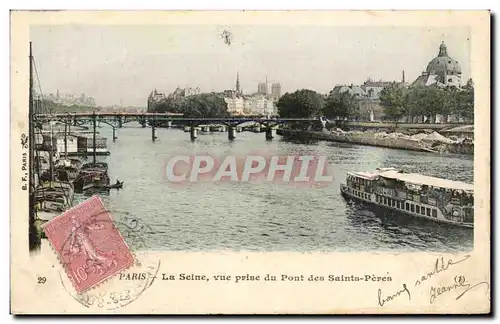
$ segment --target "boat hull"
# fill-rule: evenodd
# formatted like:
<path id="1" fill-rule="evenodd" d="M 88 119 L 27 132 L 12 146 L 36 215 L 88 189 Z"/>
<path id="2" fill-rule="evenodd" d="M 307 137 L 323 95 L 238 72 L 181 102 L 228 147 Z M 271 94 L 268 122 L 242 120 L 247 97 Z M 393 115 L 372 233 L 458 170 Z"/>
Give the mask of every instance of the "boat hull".
<path id="1" fill-rule="evenodd" d="M 430 217 L 408 213 L 403 210 L 383 205 L 381 205 L 370 200 L 363 199 L 348 193 L 346 184 L 341 184 L 341 194 L 343 198 L 347 201 L 352 201 L 358 204 L 362 205 L 371 210 L 375 212 L 382 213 L 392 212 L 404 217 L 428 221 L 428 222 L 445 224 L 466 229 L 470 229 L 473 230 L 473 224 L 453 222 L 454 221 L 447 221 Z"/>

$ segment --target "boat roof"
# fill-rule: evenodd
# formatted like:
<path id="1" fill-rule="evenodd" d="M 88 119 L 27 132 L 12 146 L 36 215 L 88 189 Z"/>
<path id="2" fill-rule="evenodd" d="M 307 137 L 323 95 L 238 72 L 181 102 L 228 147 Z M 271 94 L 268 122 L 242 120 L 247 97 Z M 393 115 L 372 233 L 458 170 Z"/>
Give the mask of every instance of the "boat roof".
<path id="1" fill-rule="evenodd" d="M 370 172 L 366 172 L 360 171 L 362 172 L 348 172 L 348 174 L 361 178 L 369 180 L 373 180 L 377 179 L 377 178 L 379 174 L 377 173 Z"/>
<path id="2" fill-rule="evenodd" d="M 381 171 L 373 172 L 349 172 L 349 174 L 366 179 L 370 180 L 374 180 L 378 177 L 382 177 L 401 181 L 417 185 L 424 185 L 448 189 L 459 190 L 463 190 L 469 192 L 474 192 L 474 186 L 475 185 L 463 182 L 445 179 L 412 173 L 402 173 L 397 170 L 392 168 L 382 169 Z"/>

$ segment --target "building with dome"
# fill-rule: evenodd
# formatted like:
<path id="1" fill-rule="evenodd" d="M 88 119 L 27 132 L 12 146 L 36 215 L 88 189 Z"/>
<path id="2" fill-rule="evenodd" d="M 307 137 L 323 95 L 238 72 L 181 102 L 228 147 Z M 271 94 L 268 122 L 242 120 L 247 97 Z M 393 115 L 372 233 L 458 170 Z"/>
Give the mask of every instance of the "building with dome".
<path id="1" fill-rule="evenodd" d="M 436 85 L 442 87 L 450 86 L 461 87 L 461 78 L 462 72 L 459 63 L 448 55 L 447 47 L 443 41 L 439 48 L 439 55 L 429 62 L 425 71 L 413 82 L 412 86 L 427 86 Z"/>

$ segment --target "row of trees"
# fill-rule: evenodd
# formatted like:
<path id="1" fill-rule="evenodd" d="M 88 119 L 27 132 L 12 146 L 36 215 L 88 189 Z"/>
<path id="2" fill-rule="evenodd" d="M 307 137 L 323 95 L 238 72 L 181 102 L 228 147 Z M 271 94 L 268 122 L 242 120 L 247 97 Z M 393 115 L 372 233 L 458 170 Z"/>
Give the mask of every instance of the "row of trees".
<path id="1" fill-rule="evenodd" d="M 385 119 L 397 121 L 404 117 L 413 122 L 435 122 L 437 115 L 445 116 L 454 115 L 460 119 L 471 121 L 474 119 L 474 87 L 471 79 L 465 86 L 459 89 L 455 87 L 449 87 L 441 88 L 434 86 L 406 88 L 401 88 L 396 85 L 389 87 L 383 89 L 380 94 L 381 105 L 384 107 Z"/>
<path id="2" fill-rule="evenodd" d="M 356 118 L 359 114 L 358 103 L 355 96 L 347 92 L 337 93 L 331 92 L 327 97 L 312 90 L 302 89 L 291 93 L 285 93 L 278 102 L 278 112 L 281 117 L 296 118 L 307 118 L 320 116 L 324 116 L 328 118 Z"/>
<path id="3" fill-rule="evenodd" d="M 465 86 L 459 89 L 455 87 L 440 88 L 436 86 L 420 87 L 413 87 L 407 88 L 395 83 L 391 86 L 384 88 L 381 92 L 379 98 L 386 120 L 399 121 L 404 117 L 411 122 L 434 122 L 437 115 L 447 116 L 454 115 L 463 120 L 472 121 L 474 117 L 474 86 L 470 79 Z M 303 89 L 290 93 L 285 93 L 280 99 L 277 105 L 280 117 L 305 118 L 324 116 L 330 119 L 340 118 L 357 120 L 360 116 L 360 103 L 362 99 L 348 92 L 338 92 L 332 91 L 326 96 L 311 90 Z"/>
<path id="4" fill-rule="evenodd" d="M 153 111 L 160 112 L 182 113 L 186 117 L 202 118 L 200 117 L 213 118 L 224 117 L 229 116 L 226 103 L 221 95 L 213 93 L 206 93 L 189 96 L 185 98 L 177 99 L 169 97 L 164 101 L 154 104 Z"/>

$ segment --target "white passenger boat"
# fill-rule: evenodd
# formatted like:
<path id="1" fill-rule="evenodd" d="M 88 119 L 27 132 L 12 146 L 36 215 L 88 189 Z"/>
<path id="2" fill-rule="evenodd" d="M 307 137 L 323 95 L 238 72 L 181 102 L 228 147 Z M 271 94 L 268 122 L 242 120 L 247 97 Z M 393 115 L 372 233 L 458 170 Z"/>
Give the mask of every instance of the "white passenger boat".
<path id="1" fill-rule="evenodd" d="M 346 184 L 341 184 L 341 193 L 345 199 L 361 203 L 373 207 L 398 212 L 410 216 L 422 218 L 438 222 L 473 228 L 474 224 L 474 188 L 472 184 L 433 177 L 417 174 L 400 172 L 394 168 L 380 168 L 373 172 L 347 172 Z"/>

